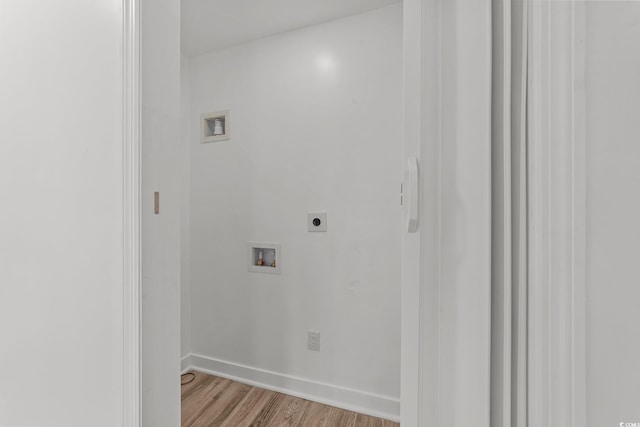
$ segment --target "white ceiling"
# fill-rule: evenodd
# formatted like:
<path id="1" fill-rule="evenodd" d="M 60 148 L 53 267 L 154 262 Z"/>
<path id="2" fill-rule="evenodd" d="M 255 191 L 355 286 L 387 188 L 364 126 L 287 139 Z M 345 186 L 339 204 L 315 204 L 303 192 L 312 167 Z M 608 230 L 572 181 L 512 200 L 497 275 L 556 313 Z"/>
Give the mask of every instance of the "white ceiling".
<path id="1" fill-rule="evenodd" d="M 267 36 L 367 11 L 400 2 L 402 0 L 181 0 L 181 40 L 183 54 L 193 56 Z"/>

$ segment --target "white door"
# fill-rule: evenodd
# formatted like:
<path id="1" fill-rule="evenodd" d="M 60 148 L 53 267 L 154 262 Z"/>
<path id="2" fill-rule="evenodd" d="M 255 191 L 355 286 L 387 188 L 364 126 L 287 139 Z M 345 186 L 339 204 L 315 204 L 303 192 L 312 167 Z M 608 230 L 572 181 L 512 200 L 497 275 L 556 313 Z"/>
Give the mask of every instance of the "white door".
<path id="1" fill-rule="evenodd" d="M 491 0 L 405 0 L 405 64 L 404 146 L 407 163 L 412 156 L 418 159 L 419 204 L 418 227 L 415 233 L 405 231 L 403 252 L 402 341 L 402 381 L 401 420 L 403 427 L 426 426 L 489 426 L 491 253 Z M 414 202 L 405 190 L 405 211 Z M 411 186 L 408 173 L 403 188 Z"/>

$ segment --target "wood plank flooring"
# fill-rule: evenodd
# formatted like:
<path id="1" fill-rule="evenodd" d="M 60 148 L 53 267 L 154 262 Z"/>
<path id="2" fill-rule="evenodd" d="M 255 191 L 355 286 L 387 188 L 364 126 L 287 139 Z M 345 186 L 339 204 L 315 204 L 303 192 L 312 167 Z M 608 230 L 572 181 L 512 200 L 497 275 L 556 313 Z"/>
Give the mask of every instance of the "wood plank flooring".
<path id="1" fill-rule="evenodd" d="M 226 379 L 197 372 L 193 372 L 196 378 L 190 383 L 182 386 L 182 427 L 243 427 L 256 426 L 264 427 L 279 426 L 322 427 L 400 427 L 397 423 L 346 410 L 243 384 Z"/>

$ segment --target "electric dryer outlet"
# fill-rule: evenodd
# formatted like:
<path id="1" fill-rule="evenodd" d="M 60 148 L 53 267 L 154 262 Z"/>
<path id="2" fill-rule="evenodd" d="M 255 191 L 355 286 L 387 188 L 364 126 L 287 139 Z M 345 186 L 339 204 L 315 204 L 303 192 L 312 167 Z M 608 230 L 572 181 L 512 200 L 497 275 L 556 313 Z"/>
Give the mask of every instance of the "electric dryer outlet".
<path id="1" fill-rule="evenodd" d="M 327 232 L 327 212 L 309 212 L 308 215 L 308 232 Z"/>

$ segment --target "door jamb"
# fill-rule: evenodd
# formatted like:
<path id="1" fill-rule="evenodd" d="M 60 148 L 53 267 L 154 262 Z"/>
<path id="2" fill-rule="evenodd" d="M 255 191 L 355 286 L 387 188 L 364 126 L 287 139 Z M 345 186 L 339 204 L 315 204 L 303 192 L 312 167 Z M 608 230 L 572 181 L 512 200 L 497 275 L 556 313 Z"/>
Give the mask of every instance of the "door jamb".
<path id="1" fill-rule="evenodd" d="M 123 427 L 137 427 L 141 425 L 141 361 L 140 357 L 141 339 L 141 164 L 141 106 L 140 92 L 141 88 L 140 65 L 140 7 L 139 0 L 122 0 L 123 40 L 123 68 L 122 72 L 123 126 L 122 142 L 123 146 Z"/>
<path id="2" fill-rule="evenodd" d="M 454 402 L 443 402 L 441 396 L 440 369 L 441 356 L 440 341 L 442 334 L 440 321 L 441 228 L 441 118 L 441 42 L 440 24 L 443 13 L 443 6 L 440 0 L 404 0 L 404 62 L 404 157 L 412 156 L 421 159 L 420 230 L 417 234 L 405 237 L 403 243 L 401 417 L 403 427 L 438 425 L 442 405 L 455 410 Z M 123 107 L 123 191 L 124 197 L 123 224 L 124 228 L 123 325 L 124 330 L 123 379 L 123 426 L 136 427 L 141 425 L 140 351 L 141 242 L 140 187 L 141 183 L 140 100 L 140 0 L 123 0 Z M 483 374 L 479 373 L 479 384 L 484 382 Z M 476 425 L 484 425 L 484 420 L 476 420 Z"/>

